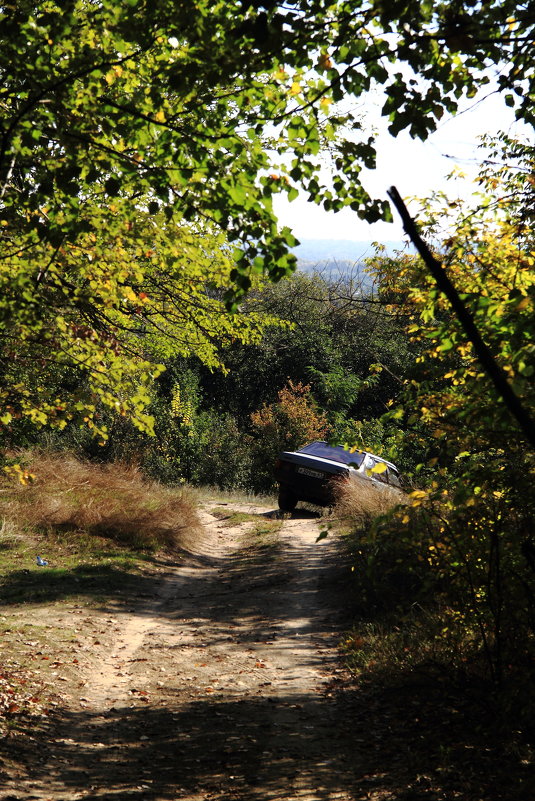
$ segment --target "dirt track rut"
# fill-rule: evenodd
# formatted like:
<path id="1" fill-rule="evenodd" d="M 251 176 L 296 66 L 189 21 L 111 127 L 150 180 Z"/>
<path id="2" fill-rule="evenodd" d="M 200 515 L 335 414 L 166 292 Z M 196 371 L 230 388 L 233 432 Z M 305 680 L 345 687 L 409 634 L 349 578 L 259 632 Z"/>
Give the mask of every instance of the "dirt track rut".
<path id="1" fill-rule="evenodd" d="M 38 759 L 31 760 L 0 796 L 15 801 L 92 799 L 169 799 L 259 801 L 263 799 L 352 799 L 352 760 L 342 747 L 350 721 L 341 719 L 338 703 L 331 690 L 339 673 L 337 648 L 340 634 L 340 581 L 344 571 L 336 545 L 330 538 L 317 544 L 318 522 L 305 513 L 284 521 L 276 543 L 255 545 L 253 536 L 243 539 L 254 520 L 231 529 L 207 510 L 202 513 L 207 536 L 199 552 L 177 565 L 163 565 L 152 594 L 133 600 L 131 610 L 104 608 L 85 621 L 100 633 L 82 688 L 71 688 L 50 726 Z M 245 505 L 238 508 L 263 520 L 270 510 Z"/>

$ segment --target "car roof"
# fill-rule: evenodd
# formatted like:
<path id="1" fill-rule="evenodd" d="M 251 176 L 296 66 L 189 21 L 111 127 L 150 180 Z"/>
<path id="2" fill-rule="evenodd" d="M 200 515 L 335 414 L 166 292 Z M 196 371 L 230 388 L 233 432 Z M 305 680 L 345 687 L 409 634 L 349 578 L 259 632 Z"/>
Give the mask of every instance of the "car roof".
<path id="1" fill-rule="evenodd" d="M 299 453 L 303 451 L 304 449 L 316 444 L 325 446 L 334 450 L 341 450 L 347 453 L 349 450 L 340 445 L 331 445 L 325 441 L 314 441 L 304 446 L 295 452 Z M 386 463 L 391 468 L 397 472 L 399 472 L 397 466 L 383 457 L 377 455 L 359 448 L 355 451 L 366 456 L 369 456 L 377 460 Z"/>

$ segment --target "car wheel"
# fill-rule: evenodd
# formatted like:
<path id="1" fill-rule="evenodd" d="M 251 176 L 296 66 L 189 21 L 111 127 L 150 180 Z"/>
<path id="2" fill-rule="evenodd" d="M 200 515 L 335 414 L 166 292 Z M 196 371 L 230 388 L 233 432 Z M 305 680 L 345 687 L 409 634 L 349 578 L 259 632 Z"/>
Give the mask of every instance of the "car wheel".
<path id="1" fill-rule="evenodd" d="M 293 512 L 295 508 L 298 501 L 297 497 L 290 491 L 286 489 L 281 487 L 279 491 L 278 500 L 279 509 L 284 512 Z"/>

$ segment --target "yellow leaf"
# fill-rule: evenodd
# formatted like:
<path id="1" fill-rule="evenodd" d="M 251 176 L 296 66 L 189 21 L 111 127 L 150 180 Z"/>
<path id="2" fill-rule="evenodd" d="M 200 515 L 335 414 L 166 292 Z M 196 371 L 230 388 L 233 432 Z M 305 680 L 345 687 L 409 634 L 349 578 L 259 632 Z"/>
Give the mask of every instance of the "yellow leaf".
<path id="1" fill-rule="evenodd" d="M 382 462 L 377 462 L 374 466 L 370 471 L 372 473 L 380 474 L 386 471 L 387 467 L 386 463 Z"/>
<path id="2" fill-rule="evenodd" d="M 412 498 L 419 499 L 425 498 L 427 494 L 425 491 L 421 490 L 415 490 L 410 493 L 410 497 Z"/>
<path id="3" fill-rule="evenodd" d="M 154 116 L 154 120 L 158 122 L 163 123 L 167 120 L 166 119 L 164 112 L 160 109 Z"/>
<path id="4" fill-rule="evenodd" d="M 131 287 L 127 286 L 126 285 L 123 289 L 123 291 L 124 297 L 133 302 L 138 300 L 137 296 L 134 292 Z"/>

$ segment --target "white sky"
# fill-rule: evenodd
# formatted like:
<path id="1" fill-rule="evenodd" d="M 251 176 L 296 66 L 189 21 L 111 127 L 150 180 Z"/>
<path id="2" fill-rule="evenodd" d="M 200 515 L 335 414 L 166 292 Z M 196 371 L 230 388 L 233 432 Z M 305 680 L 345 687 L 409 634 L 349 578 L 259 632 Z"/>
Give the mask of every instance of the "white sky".
<path id="1" fill-rule="evenodd" d="M 403 197 L 424 197 L 438 189 L 468 196 L 474 186 L 469 178 L 449 187 L 445 177 L 457 166 L 473 178 L 477 173 L 477 163 L 481 156 L 477 151 L 478 137 L 485 133 L 491 134 L 503 131 L 526 138 L 534 133 L 515 121 L 513 110 L 507 107 L 500 96 L 493 95 L 479 101 L 472 101 L 466 110 L 452 118 L 444 117 L 435 133 L 425 142 L 413 139 L 405 132 L 393 138 L 386 131 L 386 121 L 379 123 L 378 106 L 370 108 L 365 116 L 371 118 L 379 130 L 384 130 L 377 141 L 377 169 L 366 173 L 364 183 L 370 194 L 387 199 L 386 190 L 394 184 Z M 300 197 L 290 203 L 281 197 L 275 200 L 274 206 L 281 224 L 289 226 L 298 239 L 326 239 L 368 241 L 403 240 L 403 230 L 396 212 L 394 224 L 378 223 L 371 225 L 359 219 L 355 212 L 347 209 L 337 213 L 323 211 L 321 207 Z"/>

